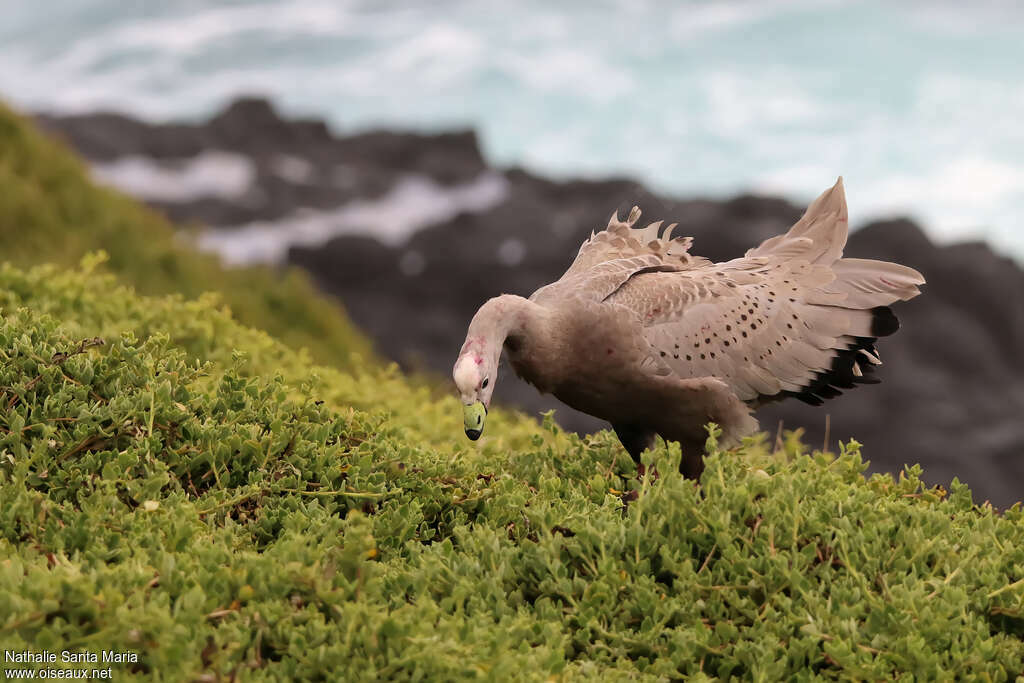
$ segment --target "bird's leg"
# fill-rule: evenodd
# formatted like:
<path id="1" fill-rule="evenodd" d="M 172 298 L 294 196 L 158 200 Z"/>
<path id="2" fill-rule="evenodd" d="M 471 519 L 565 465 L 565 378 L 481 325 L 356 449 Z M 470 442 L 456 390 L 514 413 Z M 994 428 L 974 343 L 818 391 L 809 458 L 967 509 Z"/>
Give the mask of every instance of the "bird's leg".
<path id="1" fill-rule="evenodd" d="M 686 478 L 695 480 L 699 480 L 704 469 L 704 446 L 703 442 L 695 441 L 680 441 L 682 457 L 680 464 L 680 472 Z"/>
<path id="2" fill-rule="evenodd" d="M 639 476 L 644 476 L 645 468 L 641 461 L 641 455 L 643 451 L 654 446 L 656 434 L 651 430 L 630 425 L 619 425 L 613 424 L 612 427 L 620 441 L 636 464 Z"/>

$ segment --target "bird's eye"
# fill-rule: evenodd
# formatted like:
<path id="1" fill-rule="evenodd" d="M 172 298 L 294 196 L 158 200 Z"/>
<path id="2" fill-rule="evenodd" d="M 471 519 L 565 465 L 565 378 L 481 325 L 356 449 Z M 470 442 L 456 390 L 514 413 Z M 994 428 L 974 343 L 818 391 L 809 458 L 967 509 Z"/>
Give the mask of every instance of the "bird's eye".
<path id="1" fill-rule="evenodd" d="M 484 388 L 485 388 L 488 386 L 489 382 L 489 378 L 485 378 L 482 383 L 481 387 Z"/>

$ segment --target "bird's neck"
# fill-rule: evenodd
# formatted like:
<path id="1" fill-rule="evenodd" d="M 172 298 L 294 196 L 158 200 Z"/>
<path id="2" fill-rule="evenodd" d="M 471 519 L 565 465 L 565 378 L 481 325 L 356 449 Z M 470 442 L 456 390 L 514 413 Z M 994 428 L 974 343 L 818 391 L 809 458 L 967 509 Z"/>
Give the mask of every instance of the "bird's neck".
<path id="1" fill-rule="evenodd" d="M 549 321 L 545 308 L 520 296 L 505 294 L 489 300 L 481 307 L 471 321 L 462 353 L 473 351 L 496 360 L 507 341 L 511 352 L 526 341 L 543 338 L 547 331 Z"/>
<path id="2" fill-rule="evenodd" d="M 564 331 L 560 327 L 556 312 L 519 296 L 503 295 L 487 301 L 478 312 L 471 323 L 462 354 L 472 352 L 492 363 L 496 368 L 503 348 L 507 351 L 511 364 L 517 375 L 544 392 L 553 392 L 561 380 L 560 372 L 564 361 L 563 343 Z"/>

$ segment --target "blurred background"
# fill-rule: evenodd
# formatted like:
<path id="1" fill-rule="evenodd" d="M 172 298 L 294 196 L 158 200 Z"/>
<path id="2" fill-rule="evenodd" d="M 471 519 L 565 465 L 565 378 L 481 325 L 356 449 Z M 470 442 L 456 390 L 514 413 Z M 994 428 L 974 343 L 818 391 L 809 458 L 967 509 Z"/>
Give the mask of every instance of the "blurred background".
<path id="1" fill-rule="evenodd" d="M 85 157 L 95 180 L 141 199 L 180 225 L 183 237 L 233 266 L 257 263 L 305 268 L 323 291 L 334 294 L 381 355 L 414 370 L 447 375 L 476 306 L 501 291 L 525 294 L 560 275 L 589 231 L 603 226 L 611 213 L 639 203 L 647 218 L 679 221 L 700 255 L 728 259 L 792 224 L 809 200 L 844 175 L 854 232 L 847 254 L 902 261 L 921 270 L 929 281 L 922 297 L 896 308 L 905 329 L 881 343 L 883 385 L 858 389 L 817 409 L 781 403 L 759 414 L 764 429 L 804 427 L 813 446 L 824 443 L 827 414 L 830 443 L 856 436 L 875 470 L 894 471 L 919 461 L 932 483 L 967 480 L 979 499 L 1006 505 L 1024 497 L 1024 272 L 1024 72 L 1024 7 L 1015 2 L 668 2 L 430 2 L 292 0 L 125 3 L 118 0 L 55 0 L 6 3 L 0 29 L 0 97 Z M 554 406 L 563 425 L 585 432 L 604 425 L 536 395 L 505 371 L 495 397 L 534 413 Z"/>

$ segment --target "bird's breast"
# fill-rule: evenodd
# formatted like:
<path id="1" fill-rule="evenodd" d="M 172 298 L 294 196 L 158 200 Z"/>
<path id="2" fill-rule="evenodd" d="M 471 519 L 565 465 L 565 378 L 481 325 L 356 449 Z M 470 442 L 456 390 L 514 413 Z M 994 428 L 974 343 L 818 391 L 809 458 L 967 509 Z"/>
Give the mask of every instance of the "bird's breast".
<path id="1" fill-rule="evenodd" d="M 576 306 L 567 312 L 560 312 L 555 323 L 533 333 L 511 336 L 506 340 L 505 350 L 510 363 L 517 375 L 543 392 L 553 394 L 569 405 L 593 414 L 599 405 L 617 401 L 629 387 L 637 382 L 637 367 L 647 344 L 638 336 L 634 320 L 615 307 L 593 306 Z"/>
<path id="2" fill-rule="evenodd" d="M 512 368 L 519 377 L 543 392 L 548 393 L 552 392 L 557 382 L 557 359 L 544 357 L 537 345 L 528 343 L 524 341 L 505 343 L 506 354 Z"/>

